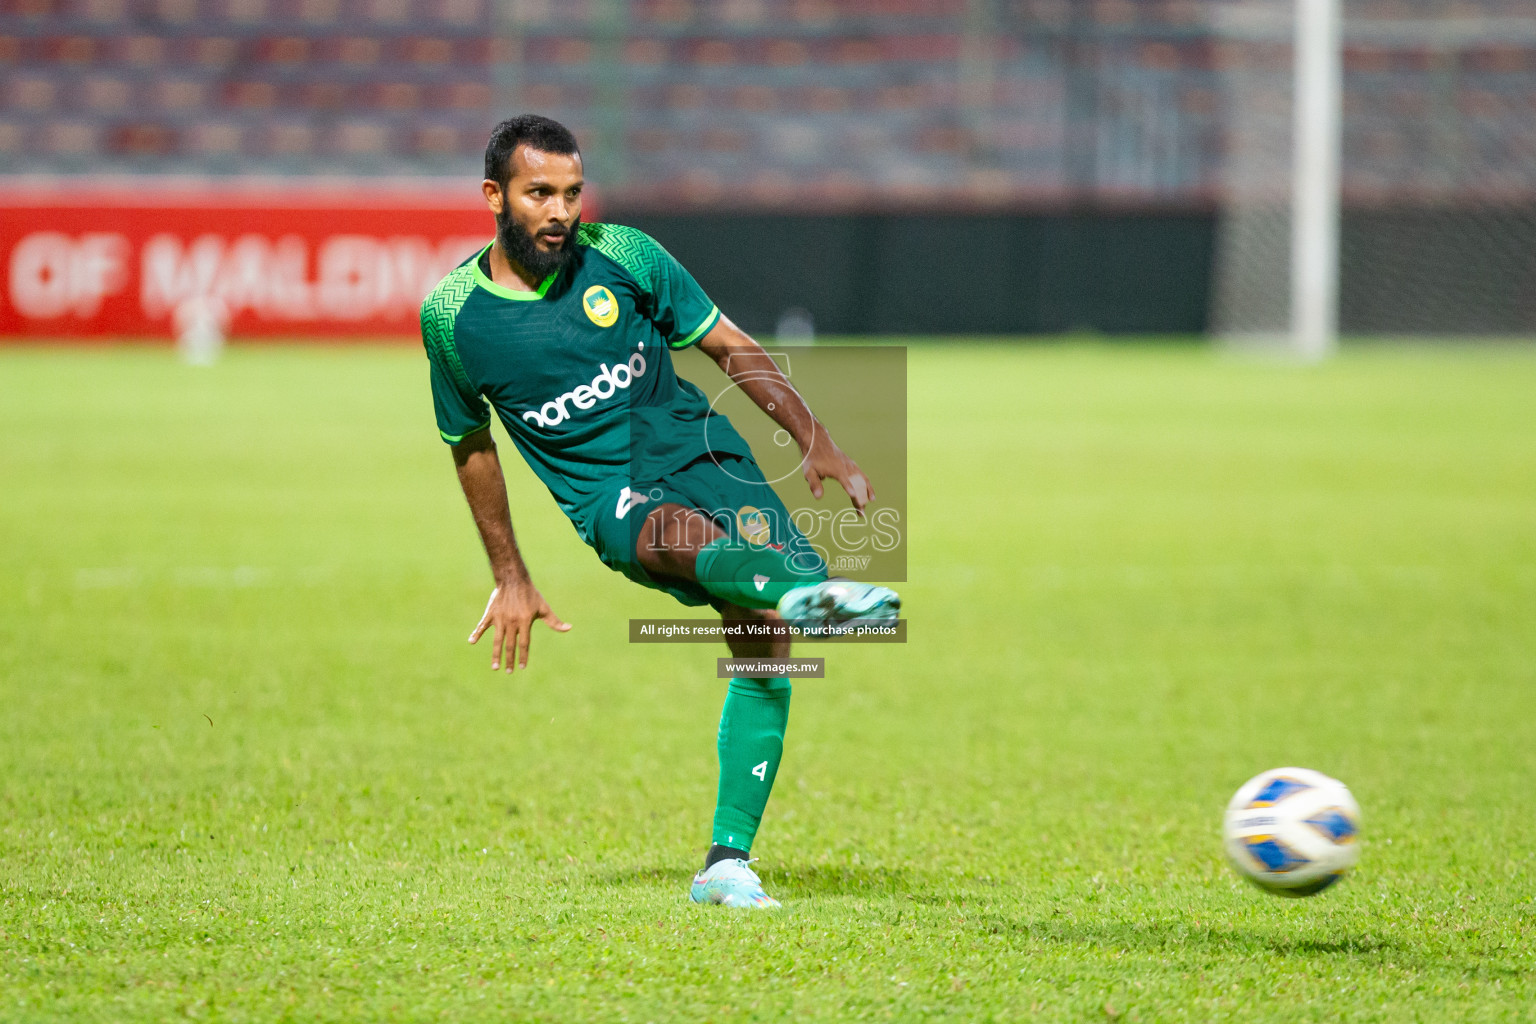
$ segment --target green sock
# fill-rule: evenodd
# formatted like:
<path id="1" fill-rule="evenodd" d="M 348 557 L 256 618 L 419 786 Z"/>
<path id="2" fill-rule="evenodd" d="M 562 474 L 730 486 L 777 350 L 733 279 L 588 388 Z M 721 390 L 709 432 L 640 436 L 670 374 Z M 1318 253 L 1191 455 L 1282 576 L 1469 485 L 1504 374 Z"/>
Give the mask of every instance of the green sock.
<path id="1" fill-rule="evenodd" d="M 756 679 L 732 678 L 730 682 L 719 726 L 718 743 L 720 773 L 717 805 L 713 822 L 713 843 L 745 851 L 750 850 L 772 788 L 782 754 L 792 689 L 788 678 Z"/>
<path id="2" fill-rule="evenodd" d="M 825 577 L 821 572 L 809 573 L 796 569 L 788 553 L 767 546 L 757 547 L 722 537 L 703 547 L 696 557 L 695 572 L 698 582 L 712 595 L 742 607 L 764 609 L 775 608 L 783 595 L 795 587 L 823 581 Z"/>

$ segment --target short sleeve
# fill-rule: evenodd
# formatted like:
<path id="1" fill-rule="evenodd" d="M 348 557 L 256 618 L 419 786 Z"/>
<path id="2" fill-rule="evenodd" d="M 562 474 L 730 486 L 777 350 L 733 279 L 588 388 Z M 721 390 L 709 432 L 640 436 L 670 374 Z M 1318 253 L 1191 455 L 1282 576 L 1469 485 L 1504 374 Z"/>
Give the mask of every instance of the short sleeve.
<path id="1" fill-rule="evenodd" d="M 594 224 L 582 226 L 582 240 L 622 266 L 634 276 L 652 302 L 648 314 L 670 346 L 676 350 L 698 343 L 720 319 L 720 312 L 691 274 L 656 241 L 638 229 L 620 225 Z"/>
<path id="2" fill-rule="evenodd" d="M 429 346 L 430 380 L 437 426 L 442 439 L 449 444 L 458 444 L 463 438 L 490 426 L 491 414 L 488 405 L 481 396 L 468 392 L 455 381 L 451 369 L 443 365 L 444 360 Z"/>
<path id="3" fill-rule="evenodd" d="M 681 349 L 697 343 L 719 320 L 719 310 L 689 272 L 658 244 L 652 241 L 660 256 L 658 263 L 660 271 L 652 283 L 656 305 L 654 319 L 672 348 Z"/>
<path id="4" fill-rule="evenodd" d="M 489 426 L 491 418 L 490 407 L 473 386 L 463 368 L 455 343 L 454 334 L 458 314 L 474 285 L 474 268 L 466 263 L 449 274 L 426 299 L 421 308 L 421 334 L 430 365 L 430 380 L 438 429 L 443 440 L 450 444 L 457 444 L 465 437 Z"/>

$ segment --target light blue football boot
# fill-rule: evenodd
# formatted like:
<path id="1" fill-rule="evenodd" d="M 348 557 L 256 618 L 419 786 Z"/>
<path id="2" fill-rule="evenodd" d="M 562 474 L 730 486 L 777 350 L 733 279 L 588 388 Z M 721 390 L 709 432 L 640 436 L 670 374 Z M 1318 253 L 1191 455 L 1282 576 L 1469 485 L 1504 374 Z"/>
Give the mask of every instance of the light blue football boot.
<path id="1" fill-rule="evenodd" d="M 771 909 L 780 907 L 781 903 L 765 894 L 758 876 L 750 867 L 750 861 L 739 859 L 724 859 L 716 862 L 694 876 L 690 891 L 692 902 L 714 904 L 743 909 Z"/>
<path id="2" fill-rule="evenodd" d="M 808 631 L 843 632 L 865 624 L 890 624 L 897 620 L 901 603 L 899 595 L 889 588 L 842 579 L 831 579 L 824 582 L 793 588 L 780 599 L 777 610 L 784 619 Z"/>

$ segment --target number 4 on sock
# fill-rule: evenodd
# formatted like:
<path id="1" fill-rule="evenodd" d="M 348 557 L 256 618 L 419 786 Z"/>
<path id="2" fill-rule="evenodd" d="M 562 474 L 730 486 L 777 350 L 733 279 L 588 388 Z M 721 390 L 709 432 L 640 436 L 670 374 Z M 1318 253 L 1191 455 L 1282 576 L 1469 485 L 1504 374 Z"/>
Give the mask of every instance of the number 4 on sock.
<path id="1" fill-rule="evenodd" d="M 769 763 L 765 760 L 752 768 L 751 774 L 760 779 L 766 781 L 766 774 Z"/>

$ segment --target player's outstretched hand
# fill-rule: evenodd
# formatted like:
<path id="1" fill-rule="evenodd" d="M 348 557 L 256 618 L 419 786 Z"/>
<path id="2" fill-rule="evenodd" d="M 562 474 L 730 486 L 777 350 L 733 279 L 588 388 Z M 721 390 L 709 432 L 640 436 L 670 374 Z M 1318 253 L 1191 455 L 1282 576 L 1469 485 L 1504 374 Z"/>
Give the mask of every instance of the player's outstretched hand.
<path id="1" fill-rule="evenodd" d="M 532 622 L 542 619 L 551 628 L 559 632 L 566 632 L 572 627 L 556 615 L 530 580 L 526 580 L 492 590 L 483 617 L 468 638 L 469 644 L 475 644 L 487 629 L 494 626 L 492 671 L 504 668 L 509 674 L 514 668 L 514 658 L 518 667 L 527 668 Z"/>
<path id="2" fill-rule="evenodd" d="M 819 430 L 803 461 L 804 475 L 815 498 L 823 498 L 822 480 L 829 478 L 836 479 L 848 494 L 856 511 L 862 516 L 866 507 L 874 498 L 874 492 L 867 478 L 852 459 L 837 446 L 823 430 Z"/>

